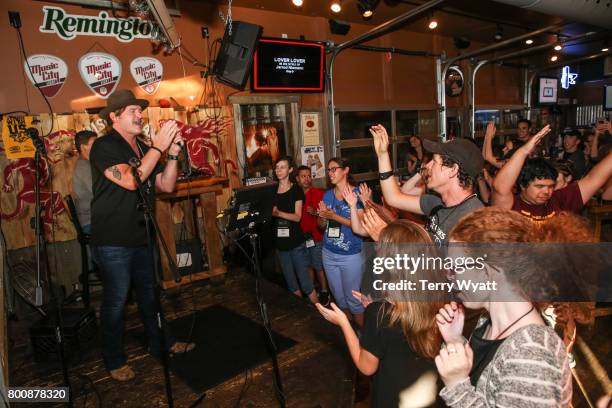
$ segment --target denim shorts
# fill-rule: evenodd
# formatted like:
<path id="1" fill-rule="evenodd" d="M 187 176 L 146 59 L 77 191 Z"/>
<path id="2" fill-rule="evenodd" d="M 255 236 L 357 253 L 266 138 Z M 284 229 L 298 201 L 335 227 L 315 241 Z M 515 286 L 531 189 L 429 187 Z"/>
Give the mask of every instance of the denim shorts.
<path id="1" fill-rule="evenodd" d="M 309 266 L 313 268 L 315 271 L 319 271 L 323 270 L 322 252 L 323 244 L 323 240 L 319 241 L 320 242 L 315 242 L 315 246 L 307 248 L 308 257 L 309 261 Z"/>

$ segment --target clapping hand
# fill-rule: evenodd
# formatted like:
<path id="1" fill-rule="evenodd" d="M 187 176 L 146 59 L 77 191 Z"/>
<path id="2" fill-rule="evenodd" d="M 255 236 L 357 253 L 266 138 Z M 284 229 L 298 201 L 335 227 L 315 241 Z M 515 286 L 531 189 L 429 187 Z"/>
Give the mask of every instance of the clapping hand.
<path id="1" fill-rule="evenodd" d="M 372 191 L 369 186 L 365 183 L 361 183 L 359 186 L 359 195 L 362 202 L 365 205 L 366 202 L 371 201 L 372 197 Z"/>
<path id="2" fill-rule="evenodd" d="M 363 307 L 367 308 L 368 305 L 372 303 L 372 299 L 370 295 L 364 295 L 356 290 L 352 290 L 352 296 L 358 300 L 359 300 Z"/>
<path id="3" fill-rule="evenodd" d="M 375 209 L 371 207 L 364 211 L 362 222 L 363 227 L 368 234 L 374 241 L 378 241 L 380 237 L 380 234 L 384 228 L 388 225 L 378 214 Z"/>
<path id="4" fill-rule="evenodd" d="M 343 189 L 342 192 L 343 198 L 349 206 L 351 209 L 356 207 L 358 199 L 357 195 L 355 193 L 352 189 L 352 186 L 346 184 Z"/>
<path id="5" fill-rule="evenodd" d="M 335 212 L 330 208 L 327 207 L 323 201 L 322 200 L 319 204 L 318 212 L 318 216 L 325 219 L 329 220 L 334 218 L 333 217 L 335 216 Z"/>
<path id="6" fill-rule="evenodd" d="M 320 303 L 316 303 L 315 306 L 319 312 L 325 319 L 334 324 L 340 326 L 343 324 L 349 324 L 348 319 L 346 315 L 333 301 L 330 305 L 331 308 L 327 308 L 321 305 Z"/>

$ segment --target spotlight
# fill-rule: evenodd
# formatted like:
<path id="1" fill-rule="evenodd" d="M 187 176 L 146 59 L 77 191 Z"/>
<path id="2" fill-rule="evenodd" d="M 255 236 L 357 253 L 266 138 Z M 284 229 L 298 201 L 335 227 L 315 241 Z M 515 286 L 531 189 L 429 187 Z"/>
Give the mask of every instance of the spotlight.
<path id="1" fill-rule="evenodd" d="M 341 9 L 342 9 L 341 5 L 340 0 L 335 0 L 331 2 L 330 8 L 332 12 L 337 14 L 340 13 Z"/>
<path id="2" fill-rule="evenodd" d="M 495 41 L 501 41 L 503 38 L 503 30 L 501 26 L 499 26 L 498 25 L 497 30 L 494 36 Z"/>
<path id="3" fill-rule="evenodd" d="M 563 49 L 563 46 L 559 43 L 558 43 L 554 46 L 554 50 L 557 51 L 559 51 Z"/>
<path id="4" fill-rule="evenodd" d="M 303 0 L 292 0 L 293 5 L 297 7 L 301 7 L 303 4 Z"/>
<path id="5" fill-rule="evenodd" d="M 527 39 L 525 42 L 526 45 L 532 45 L 534 41 L 531 39 Z"/>
<path id="6" fill-rule="evenodd" d="M 378 4 L 379 0 L 358 0 L 357 3 L 357 7 L 359 11 L 364 19 L 368 19 L 372 17 L 374 11 Z"/>
<path id="7" fill-rule="evenodd" d="M 609 48 L 607 47 L 605 47 L 600 50 L 603 52 L 608 52 L 609 50 Z"/>
<path id="8" fill-rule="evenodd" d="M 553 55 L 550 57 L 550 61 L 553 62 L 557 61 L 558 60 L 558 56 L 557 55 Z"/>
<path id="9" fill-rule="evenodd" d="M 429 18 L 428 27 L 431 31 L 432 30 L 436 29 L 438 25 L 438 23 L 434 16 L 432 15 L 430 19 Z"/>

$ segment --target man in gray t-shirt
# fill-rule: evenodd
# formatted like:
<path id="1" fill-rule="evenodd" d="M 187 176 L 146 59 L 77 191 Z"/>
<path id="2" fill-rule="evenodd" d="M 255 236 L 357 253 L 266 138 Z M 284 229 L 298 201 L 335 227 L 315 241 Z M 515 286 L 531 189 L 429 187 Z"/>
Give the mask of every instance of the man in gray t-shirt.
<path id="1" fill-rule="evenodd" d="M 484 206 L 474 192 L 477 178 L 482 170 L 484 162 L 481 152 L 473 142 L 466 139 L 455 139 L 445 143 L 439 143 L 428 140 L 423 140 L 423 147 L 433 154 L 433 158 L 425 166 L 425 179 L 428 189 L 438 192 L 439 196 L 428 194 L 420 196 L 413 196 L 402 193 L 392 174 L 392 168 L 388 150 L 389 141 L 387 133 L 382 125 L 375 125 L 370 130 L 374 140 L 374 145 L 378 158 L 379 166 L 380 182 L 385 202 L 392 207 L 418 214 L 423 214 L 428 217 L 426 228 L 437 245 L 442 246 L 448 244 L 448 235 L 453 226 L 466 214 Z"/>
<path id="2" fill-rule="evenodd" d="M 426 228 L 435 243 L 439 246 L 444 246 L 448 244 L 448 234 L 451 230 L 463 216 L 484 206 L 482 202 L 478 199 L 475 193 L 467 197 L 459 204 L 452 206 L 446 207 L 441 199 L 437 196 L 430 194 L 425 194 L 420 197 L 420 205 L 422 212 L 428 216 L 427 221 Z"/>
<path id="3" fill-rule="evenodd" d="M 77 216 L 84 233 L 89 234 L 91 227 L 91 202 L 93 198 L 92 187 L 92 177 L 91 166 L 89 160 L 89 155 L 92 147 L 97 137 L 97 133 L 87 130 L 79 131 L 75 136 L 75 144 L 79 154 L 79 158 L 76 163 L 72 179 L 72 189 L 75 195 L 75 204 L 77 212 Z"/>

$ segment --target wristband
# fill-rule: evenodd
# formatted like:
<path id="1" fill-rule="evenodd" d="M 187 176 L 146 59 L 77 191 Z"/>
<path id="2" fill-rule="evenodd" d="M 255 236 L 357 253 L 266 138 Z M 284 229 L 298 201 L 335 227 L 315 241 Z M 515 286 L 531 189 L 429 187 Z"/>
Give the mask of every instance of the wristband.
<path id="1" fill-rule="evenodd" d="M 385 172 L 379 173 L 379 176 L 380 180 L 385 180 L 392 176 L 393 176 L 394 172 L 392 171 L 389 171 Z"/>
<path id="2" fill-rule="evenodd" d="M 153 145 L 152 144 L 150 148 L 155 150 L 159 152 L 161 156 L 162 154 L 163 156 L 163 154 L 162 150 Z"/>
<path id="3" fill-rule="evenodd" d="M 167 156 L 167 160 L 173 160 L 177 161 L 179 160 L 179 156 L 178 155 L 174 155 L 168 154 Z"/>

